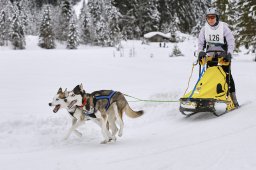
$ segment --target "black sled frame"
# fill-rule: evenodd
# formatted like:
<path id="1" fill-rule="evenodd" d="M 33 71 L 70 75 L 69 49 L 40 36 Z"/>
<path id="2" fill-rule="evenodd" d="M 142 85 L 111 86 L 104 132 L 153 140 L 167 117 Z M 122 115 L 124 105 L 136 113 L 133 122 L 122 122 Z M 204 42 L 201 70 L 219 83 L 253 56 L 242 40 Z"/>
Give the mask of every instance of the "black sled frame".
<path id="1" fill-rule="evenodd" d="M 202 112 L 208 112 L 212 113 L 217 117 L 222 115 L 226 113 L 226 111 L 222 113 L 217 113 L 215 108 L 215 104 L 218 103 L 226 103 L 226 102 L 213 99 L 209 98 L 181 98 L 180 101 L 180 107 L 179 109 L 181 113 L 187 117 L 189 117 L 195 114 Z M 187 106 L 190 105 L 192 106 L 190 107 L 182 107 L 183 104 Z"/>

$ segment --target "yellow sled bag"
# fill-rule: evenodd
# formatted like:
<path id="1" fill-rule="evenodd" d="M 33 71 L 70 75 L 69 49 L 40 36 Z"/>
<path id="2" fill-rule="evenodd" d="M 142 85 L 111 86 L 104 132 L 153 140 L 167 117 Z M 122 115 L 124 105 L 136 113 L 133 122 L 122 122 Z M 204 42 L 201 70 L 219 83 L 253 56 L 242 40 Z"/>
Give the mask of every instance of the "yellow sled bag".
<path id="1" fill-rule="evenodd" d="M 208 98 L 215 99 L 219 101 L 227 101 L 227 98 L 228 86 L 226 82 L 226 74 L 223 70 L 221 66 L 217 66 L 213 67 L 209 67 L 202 77 L 196 85 L 194 89 L 188 93 L 183 96 L 183 98 Z"/>

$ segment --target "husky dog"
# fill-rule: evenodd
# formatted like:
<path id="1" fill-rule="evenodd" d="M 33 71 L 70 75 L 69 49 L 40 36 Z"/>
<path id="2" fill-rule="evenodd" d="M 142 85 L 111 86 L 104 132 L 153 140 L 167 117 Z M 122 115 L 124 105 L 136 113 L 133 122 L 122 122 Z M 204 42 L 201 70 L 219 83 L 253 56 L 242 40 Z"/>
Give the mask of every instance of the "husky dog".
<path id="1" fill-rule="evenodd" d="M 104 90 L 96 91 L 90 94 L 91 93 L 86 93 L 81 83 L 81 85 L 77 85 L 71 92 L 69 92 L 67 99 L 70 103 L 70 107 L 77 106 L 86 110 L 87 114 L 88 115 L 92 116 L 92 115 L 99 119 L 100 119 L 101 129 L 102 127 L 102 133 L 105 138 L 105 140 L 101 143 L 107 143 L 110 139 L 111 141 L 111 135 L 107 129 L 107 124 L 108 122 L 110 127 L 114 126 L 115 122 L 111 121 L 112 122 L 108 121 L 110 116 L 114 113 L 116 120 L 119 125 L 120 130 L 119 128 L 118 136 L 121 137 L 123 132 L 124 123 L 123 122 L 123 115 L 125 111 L 126 115 L 132 118 L 136 118 L 142 116 L 144 112 L 142 111 L 144 110 L 138 111 L 133 111 L 130 107 L 127 101 L 122 93 L 110 90 Z M 115 135 L 114 132 L 113 135 Z"/>
<path id="2" fill-rule="evenodd" d="M 72 125 L 67 134 L 66 134 L 64 139 L 67 139 L 73 131 L 74 131 L 77 136 L 81 137 L 82 135 L 83 134 L 76 129 L 81 125 L 84 124 L 85 121 L 90 120 L 94 121 L 97 124 L 101 127 L 100 120 L 97 118 L 93 118 L 84 114 L 82 109 L 76 106 L 75 107 L 71 107 L 66 98 L 68 97 L 68 93 L 69 93 L 66 89 L 63 93 L 62 88 L 59 88 L 58 92 L 57 93 L 54 97 L 52 102 L 48 104 L 50 105 L 48 106 L 54 106 L 53 112 L 57 114 L 58 110 L 63 108 L 67 110 L 72 117 Z M 112 122 L 113 126 L 110 127 L 111 130 L 113 134 L 111 135 L 113 136 L 117 133 L 118 129 L 117 128 L 113 122 L 115 122 L 115 117 L 112 113 L 112 115 L 110 115 L 108 121 L 111 122 Z M 113 137 L 110 139 L 116 141 L 115 137 Z"/>
<path id="3" fill-rule="evenodd" d="M 63 109 L 65 109 L 69 112 L 72 117 L 72 126 L 69 131 L 71 131 L 72 127 L 76 124 L 78 119 L 75 117 L 80 115 L 75 113 L 73 108 L 70 110 L 68 107 L 68 103 L 64 101 L 65 99 L 68 95 L 68 93 L 66 89 L 63 93 L 62 88 L 59 88 L 58 92 L 57 93 L 54 97 L 52 102 L 49 103 L 49 106 L 54 107 L 53 112 L 56 113 L 60 110 L 59 109 L 65 108 Z M 82 135 L 82 133 L 75 129 L 74 131 L 77 136 L 81 137 Z M 69 132 L 64 139 L 67 139 L 69 135 L 68 136 Z"/>

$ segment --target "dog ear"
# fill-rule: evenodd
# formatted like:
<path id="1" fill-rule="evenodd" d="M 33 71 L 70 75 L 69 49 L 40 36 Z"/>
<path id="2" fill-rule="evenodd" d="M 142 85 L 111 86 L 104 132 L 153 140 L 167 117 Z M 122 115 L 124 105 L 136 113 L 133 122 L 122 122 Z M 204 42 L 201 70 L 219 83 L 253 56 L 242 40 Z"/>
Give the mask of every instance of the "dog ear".
<path id="1" fill-rule="evenodd" d="M 80 89 L 82 93 L 83 89 L 84 91 L 83 86 L 81 82 Z"/>
<path id="2" fill-rule="evenodd" d="M 82 83 L 81 82 L 80 89 L 82 94 L 86 93 L 85 92 L 84 88 L 83 87 Z"/>
<path id="3" fill-rule="evenodd" d="M 58 94 L 62 93 L 62 88 L 60 87 L 57 93 Z"/>
<path id="4" fill-rule="evenodd" d="M 74 94 L 80 94 L 80 85 L 77 85 L 73 90 Z"/>
<path id="5" fill-rule="evenodd" d="M 68 94 L 67 87 L 64 92 L 66 98 L 67 96 L 68 98 Z"/>

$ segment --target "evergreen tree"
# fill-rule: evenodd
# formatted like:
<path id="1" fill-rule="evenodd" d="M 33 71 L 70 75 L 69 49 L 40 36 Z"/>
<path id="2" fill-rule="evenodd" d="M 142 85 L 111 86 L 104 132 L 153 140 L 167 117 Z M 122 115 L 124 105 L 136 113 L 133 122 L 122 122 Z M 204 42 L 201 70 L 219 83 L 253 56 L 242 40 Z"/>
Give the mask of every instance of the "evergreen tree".
<path id="1" fill-rule="evenodd" d="M 80 42 L 84 44 L 89 44 L 87 43 L 91 42 L 90 35 L 90 27 L 91 29 L 90 22 L 89 13 L 87 5 L 85 1 L 86 0 L 83 0 L 83 7 L 81 8 L 81 12 L 79 18 L 79 24 L 81 39 L 80 37 Z"/>
<path id="2" fill-rule="evenodd" d="M 172 9 L 175 12 L 176 16 L 176 23 L 178 26 L 180 31 L 187 33 L 190 33 L 192 28 L 197 24 L 196 21 L 196 16 L 195 16 L 193 11 L 194 7 L 192 1 L 194 0 L 181 0 L 177 1 L 173 4 Z"/>
<path id="3" fill-rule="evenodd" d="M 138 1 L 134 1 L 133 8 L 133 10 L 131 10 L 129 15 L 133 15 L 134 21 L 134 25 L 129 26 L 132 31 L 133 31 L 132 36 L 133 34 L 133 39 L 139 39 L 143 36 L 144 26 L 143 15 L 144 11 L 146 11 L 144 7 L 145 6 L 147 2 L 146 2 L 142 0 L 136 0 Z"/>
<path id="4" fill-rule="evenodd" d="M 56 38 L 61 41 L 67 41 L 68 34 L 69 30 L 69 25 L 72 15 L 72 13 L 71 4 L 69 0 L 64 0 L 61 4 L 61 9 L 59 17 L 59 29 L 57 33 L 57 37 Z"/>
<path id="5" fill-rule="evenodd" d="M 40 8 L 44 6 L 45 5 L 50 5 L 54 7 L 58 6 L 61 2 L 63 0 L 33 0 L 36 6 L 36 7 Z M 80 0 L 70 0 L 71 4 L 73 5 L 77 4 Z"/>
<path id="6" fill-rule="evenodd" d="M 237 43 L 238 46 L 243 45 L 245 45 L 246 48 L 253 47 L 254 51 L 256 47 L 256 24 L 256 1 L 254 0 L 245 0 L 243 1 L 239 1 L 237 4 L 237 10 L 241 11 L 237 20 L 238 21 L 237 25 L 236 25 L 238 29 L 237 32 L 236 32 L 238 36 Z"/>
<path id="7" fill-rule="evenodd" d="M 3 10 L 5 14 L 5 37 L 4 35 L 5 39 L 5 45 L 7 46 L 10 39 L 10 32 L 13 30 L 11 29 L 13 16 L 15 13 L 14 7 L 12 3 L 8 0 L 3 0 L 2 3 L 4 4 L 3 9 Z"/>
<path id="8" fill-rule="evenodd" d="M 206 7 L 207 2 L 204 0 L 150 0 L 146 1 L 140 0 L 126 0 L 121 2 L 121 0 L 114 0 L 113 4 L 120 9 L 120 11 L 123 16 L 121 24 L 121 29 L 123 33 L 127 35 L 128 38 L 135 38 L 137 33 L 139 32 L 141 37 L 145 32 L 154 31 L 160 31 L 167 32 L 179 30 L 183 32 L 192 33 L 192 29 L 197 35 L 197 33 L 204 23 Z M 136 29 L 134 28 L 139 27 Z"/>
<path id="9" fill-rule="evenodd" d="M 196 25 L 194 26 L 193 27 L 191 31 L 192 35 L 197 36 L 198 36 L 199 33 L 202 27 L 203 26 L 205 25 L 206 17 L 207 2 L 204 0 L 194 0 L 192 6 L 194 7 L 193 9 L 193 13 L 195 16 L 195 21 Z"/>
<path id="10" fill-rule="evenodd" d="M 40 8 L 47 4 L 48 5 L 56 6 L 62 1 L 60 0 L 32 0 L 35 1 L 35 4 L 37 8 Z"/>
<path id="11" fill-rule="evenodd" d="M 111 1 L 107 1 L 105 5 L 106 15 L 108 25 L 110 32 L 110 36 L 109 34 L 110 39 L 109 46 L 114 46 L 120 43 L 122 37 L 119 25 L 119 20 L 122 16 L 121 15 L 117 9 L 117 8 L 112 5 Z"/>
<path id="12" fill-rule="evenodd" d="M 19 20 L 19 19 L 15 13 L 14 16 L 12 19 L 11 29 L 10 34 L 10 40 L 12 44 L 14 49 L 24 49 L 25 47 L 25 36 L 23 28 Z"/>
<path id="13" fill-rule="evenodd" d="M 158 1 L 156 0 L 150 0 L 145 2 L 145 5 L 141 6 L 145 8 L 142 9 L 142 19 L 144 22 L 144 24 L 142 26 L 142 34 L 149 33 L 147 32 L 154 31 L 158 31 L 159 29 L 160 18 L 160 14 L 157 7 L 158 7 Z"/>
<path id="14" fill-rule="evenodd" d="M 53 14 L 55 15 L 51 15 L 51 21 L 53 30 L 55 37 L 56 40 L 59 40 L 59 36 L 60 38 L 62 34 L 62 28 L 60 20 L 61 14 L 61 9 L 60 7 L 62 6 L 58 5 L 60 6 L 50 6 L 51 14 Z M 41 15 L 41 18 L 40 23 L 43 17 Z M 44 14 L 44 10 L 43 12 L 40 13 Z"/>
<path id="15" fill-rule="evenodd" d="M 90 16 L 90 20 L 92 28 L 90 30 L 90 35 L 92 42 L 92 43 L 96 44 L 97 39 L 97 35 L 95 25 L 96 27 L 97 22 L 99 22 L 101 14 L 101 10 L 99 1 L 97 0 L 96 1 L 92 0 L 88 0 L 88 8 L 91 18 Z"/>
<path id="16" fill-rule="evenodd" d="M 40 23 L 41 17 L 40 15 L 41 13 L 40 9 L 36 8 L 35 1 L 33 0 L 32 1 L 28 0 L 20 0 L 18 4 L 19 6 L 19 17 L 23 24 L 26 36 L 27 35 L 38 35 L 39 26 L 38 23 Z"/>
<path id="17" fill-rule="evenodd" d="M 142 3 L 142 0 L 113 0 L 112 2 L 113 6 L 115 6 L 119 12 L 120 12 L 121 16 L 119 19 L 119 25 L 120 31 L 122 35 L 122 39 L 126 39 L 124 40 L 131 39 L 139 39 L 141 36 L 142 35 L 141 30 L 142 24 L 143 24 L 141 12 L 142 11 L 139 5 L 137 4 Z"/>
<path id="18" fill-rule="evenodd" d="M 36 8 L 32 8 L 31 7 L 30 12 L 28 15 L 28 22 L 29 20 L 26 31 L 27 35 L 34 35 L 34 36 L 38 35 L 40 28 L 41 21 L 42 19 L 42 15 L 43 13 L 40 9 Z"/>
<path id="19" fill-rule="evenodd" d="M 172 16 L 170 12 L 169 11 L 168 0 L 159 0 L 158 11 L 160 11 L 159 29 L 161 31 L 165 33 L 166 33 L 170 32 L 170 21 L 172 20 Z"/>
<path id="20" fill-rule="evenodd" d="M 134 4 L 135 4 L 137 0 L 113 0 L 112 3 L 118 10 L 119 8 L 120 13 L 123 15 L 129 14 L 128 13 L 129 11 L 134 8 Z"/>
<path id="21" fill-rule="evenodd" d="M 69 31 L 67 43 L 67 48 L 70 49 L 77 49 L 78 43 L 79 43 L 78 34 L 76 26 L 74 22 L 71 22 L 71 23 L 69 27 Z"/>
<path id="22" fill-rule="evenodd" d="M 17 6 L 17 10 L 18 8 L 17 14 L 18 12 L 19 19 L 23 28 L 25 35 L 27 31 L 26 32 L 26 28 L 28 24 L 28 16 L 27 16 L 29 12 L 28 7 L 29 9 L 28 5 L 29 1 L 27 0 L 21 0 L 16 4 Z"/>
<path id="23" fill-rule="evenodd" d="M 129 39 L 133 39 L 136 38 L 136 39 L 140 38 L 141 33 L 140 28 L 137 24 L 136 26 L 136 19 L 133 15 L 134 10 L 133 9 L 126 14 L 128 15 L 123 15 L 123 16 L 120 21 L 120 29 L 122 33 L 122 37 L 124 38 L 121 38 L 125 40 Z"/>
<path id="24" fill-rule="evenodd" d="M 119 27 L 122 35 L 122 39 L 126 40 L 129 39 L 139 38 L 140 37 L 141 33 L 140 28 L 135 22 L 136 22 L 135 11 L 137 10 L 135 10 L 138 5 L 137 4 L 137 0 L 113 0 L 112 3 L 118 10 L 120 12 L 121 16 L 121 17 L 119 20 Z M 139 36 L 137 36 L 138 34 Z"/>
<path id="25" fill-rule="evenodd" d="M 7 5 L 9 1 L 10 0 L 1 0 L 0 3 L 0 11 L 3 11 L 4 9 Z"/>
<path id="26" fill-rule="evenodd" d="M 220 20 L 224 22 L 227 22 L 228 24 L 228 9 L 229 9 L 231 4 L 230 4 L 229 0 L 217 0 L 213 3 L 214 5 L 218 10 L 220 13 Z"/>
<path id="27" fill-rule="evenodd" d="M 90 31 L 91 39 L 93 40 L 94 44 L 102 46 L 113 46 L 119 43 L 122 37 L 121 32 L 119 26 L 119 19 L 121 18 L 121 14 L 118 12 L 117 8 L 112 5 L 112 0 L 97 0 L 95 1 L 91 0 L 88 2 L 88 6 L 90 14 L 90 21 L 91 27 Z"/>
<path id="28" fill-rule="evenodd" d="M 170 56 L 170 57 L 174 57 L 183 56 L 183 55 L 180 50 L 178 46 L 177 45 L 176 43 L 173 48 L 172 53 Z"/>
<path id="29" fill-rule="evenodd" d="M 177 44 L 175 44 L 172 52 L 170 56 L 171 57 L 173 57 L 184 56 L 178 47 Z"/>
<path id="30" fill-rule="evenodd" d="M 110 41 L 111 43 L 110 36 L 110 31 L 108 25 L 106 16 L 106 12 L 104 8 L 105 6 L 105 1 L 103 0 L 89 0 L 88 2 L 88 6 L 91 17 L 92 28 L 90 31 L 92 40 L 95 45 L 104 46 L 110 46 Z"/>
<path id="31" fill-rule="evenodd" d="M 106 20 L 103 16 L 100 16 L 100 20 L 97 22 L 95 26 L 97 35 L 96 38 L 96 44 L 100 46 L 111 46 L 110 32 L 107 21 Z"/>
<path id="32" fill-rule="evenodd" d="M 50 49 L 54 49 L 55 47 L 53 28 L 52 27 L 50 15 L 50 8 L 49 6 L 45 9 L 44 13 L 40 28 L 39 39 L 39 46 L 43 48 Z"/>
<path id="33" fill-rule="evenodd" d="M 8 39 L 8 32 L 6 22 L 6 16 L 4 11 L 1 11 L 0 18 L 0 46 L 3 46 L 7 44 L 6 42 Z"/>

